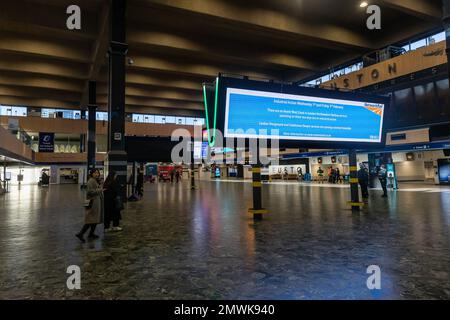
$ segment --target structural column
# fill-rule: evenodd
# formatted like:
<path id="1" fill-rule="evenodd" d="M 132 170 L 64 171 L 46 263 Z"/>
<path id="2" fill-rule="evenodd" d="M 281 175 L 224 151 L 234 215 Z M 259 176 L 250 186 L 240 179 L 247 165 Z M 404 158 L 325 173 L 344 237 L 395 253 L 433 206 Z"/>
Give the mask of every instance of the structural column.
<path id="1" fill-rule="evenodd" d="M 88 143 L 87 154 L 87 171 L 85 176 L 87 176 L 91 169 L 94 169 L 96 166 L 96 112 L 97 108 L 96 99 L 96 81 L 89 81 L 89 92 L 88 115 L 88 128 L 87 139 Z"/>
<path id="2" fill-rule="evenodd" d="M 190 166 L 191 176 L 190 178 L 191 182 L 191 189 L 194 190 L 196 189 L 195 182 L 195 143 L 195 138 L 192 138 L 191 143 L 191 162 Z"/>
<path id="3" fill-rule="evenodd" d="M 350 204 L 352 211 L 359 211 L 360 209 L 364 204 L 359 201 L 358 176 L 357 158 L 357 154 L 355 149 L 350 149 L 349 152 L 350 177 L 350 179 L 351 199 Z"/>
<path id="4" fill-rule="evenodd" d="M 3 187 L 6 193 L 7 189 L 6 172 L 7 170 L 6 157 L 4 158 L 3 169 L 3 182 L 4 186 Z"/>
<path id="5" fill-rule="evenodd" d="M 109 54 L 108 104 L 108 121 L 108 152 L 105 164 L 105 168 L 107 172 L 115 171 L 117 175 L 117 180 L 121 186 L 122 196 L 125 201 L 126 199 L 127 161 L 127 155 L 125 151 L 125 75 L 126 69 L 125 65 L 128 48 L 126 41 L 126 0 L 111 0 L 111 17 L 110 21 L 111 25 L 110 33 Z"/>
<path id="6" fill-rule="evenodd" d="M 257 153 L 256 160 L 256 164 L 252 164 L 252 176 L 253 198 L 253 208 L 249 209 L 249 212 L 253 214 L 254 220 L 263 220 L 263 215 L 268 212 L 262 206 L 262 190 L 261 171 L 261 167 L 259 155 L 259 143 L 257 143 L 256 151 Z"/>
<path id="7" fill-rule="evenodd" d="M 445 32 L 446 40 L 446 53 L 448 61 L 450 62 L 450 4 L 450 0 L 443 0 L 443 17 L 442 19 Z M 448 65 L 448 77 L 450 80 L 450 63 Z"/>

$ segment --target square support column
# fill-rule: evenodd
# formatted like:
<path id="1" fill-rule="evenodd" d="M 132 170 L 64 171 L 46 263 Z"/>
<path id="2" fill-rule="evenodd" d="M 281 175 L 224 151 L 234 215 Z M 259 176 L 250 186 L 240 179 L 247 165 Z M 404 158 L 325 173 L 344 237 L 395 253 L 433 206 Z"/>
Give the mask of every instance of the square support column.
<path id="1" fill-rule="evenodd" d="M 450 60 L 450 0 L 443 0 L 443 15 L 442 20 L 445 33 L 446 43 L 446 54 L 449 62 Z M 448 65 L 448 77 L 450 80 L 450 62 Z"/>
<path id="2" fill-rule="evenodd" d="M 88 148 L 87 149 L 87 171 L 85 175 L 86 178 L 90 170 L 96 168 L 96 112 L 97 108 L 96 99 L 96 81 L 89 81 L 89 93 L 88 116 L 88 123 L 87 144 Z"/>
<path id="3" fill-rule="evenodd" d="M 252 164 L 252 174 L 253 204 L 253 208 L 249 209 L 249 212 L 253 214 L 254 220 L 262 220 L 264 215 L 269 212 L 263 208 L 262 201 L 262 190 L 261 169 L 260 156 L 259 145 L 259 141 L 257 141 L 256 148 L 256 164 Z"/>
<path id="4" fill-rule="evenodd" d="M 357 155 L 356 151 L 355 149 L 351 149 L 350 151 L 349 149 L 349 156 L 350 178 L 350 182 L 351 200 L 349 203 L 351 207 L 352 211 L 356 212 L 360 211 L 360 209 L 364 204 L 359 201 L 359 186 L 358 188 L 359 183 L 358 178 Z"/>
<path id="5" fill-rule="evenodd" d="M 117 180 L 121 186 L 122 196 L 126 201 L 127 165 L 127 155 L 125 151 L 125 89 L 126 57 L 128 50 L 128 46 L 126 43 L 126 0 L 112 0 L 111 5 L 111 27 L 109 49 L 109 68 L 108 91 L 108 151 L 105 163 L 105 173 L 115 171 L 117 175 Z"/>

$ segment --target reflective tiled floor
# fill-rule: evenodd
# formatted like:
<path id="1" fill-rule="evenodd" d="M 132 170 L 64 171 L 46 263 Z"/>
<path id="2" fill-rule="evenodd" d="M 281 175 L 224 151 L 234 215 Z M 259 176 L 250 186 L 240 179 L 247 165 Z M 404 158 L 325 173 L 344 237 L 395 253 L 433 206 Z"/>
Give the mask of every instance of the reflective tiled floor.
<path id="1" fill-rule="evenodd" d="M 265 185 L 263 189 L 264 205 L 270 212 L 264 221 L 255 223 L 246 212 L 251 205 L 251 185 L 246 183 L 200 182 L 198 190 L 190 191 L 188 184 L 173 185 L 167 184 L 146 185 L 145 200 L 128 204 L 124 217 L 122 233 L 102 235 L 101 239 L 82 244 L 73 236 L 83 222 L 82 193 L 76 186 L 52 186 L 47 190 L 27 185 L 0 198 L 0 299 L 34 298 L 45 299 L 75 298 L 106 299 L 329 299 L 406 299 L 450 298 L 450 194 L 445 190 L 434 192 L 419 189 L 408 192 L 391 193 L 388 200 L 382 199 L 380 191 L 372 191 L 369 206 L 359 214 L 353 214 L 347 209 L 348 189 L 288 184 Z M 66 268 L 70 265 L 80 265 L 82 272 L 82 289 L 77 291 L 66 290 Z M 370 265 L 379 265 L 382 273 L 382 290 L 368 291 L 366 268 Z"/>

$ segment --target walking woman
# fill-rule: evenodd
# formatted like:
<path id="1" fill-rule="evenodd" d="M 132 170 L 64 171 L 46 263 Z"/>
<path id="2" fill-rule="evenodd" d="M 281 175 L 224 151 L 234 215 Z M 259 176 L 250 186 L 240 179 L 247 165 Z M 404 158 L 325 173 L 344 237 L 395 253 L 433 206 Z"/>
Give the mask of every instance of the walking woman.
<path id="1" fill-rule="evenodd" d="M 104 222 L 105 232 L 114 231 L 122 231 L 122 228 L 119 226 L 121 218 L 121 211 L 123 207 L 122 199 L 120 193 L 120 186 L 116 178 L 117 177 L 115 172 L 111 171 L 105 181 L 104 186 L 104 199 L 105 217 Z M 111 229 L 111 222 L 113 223 L 113 227 Z"/>
<path id="2" fill-rule="evenodd" d="M 89 175 L 89 179 L 87 183 L 87 189 L 85 209 L 85 224 L 81 230 L 76 236 L 81 242 L 85 243 L 84 235 L 86 231 L 90 230 L 88 238 L 91 239 L 95 239 L 100 238 L 94 233 L 97 225 L 98 224 L 102 223 L 103 215 L 103 188 L 99 185 L 98 180 L 100 176 L 100 173 L 98 169 L 92 169 Z"/>

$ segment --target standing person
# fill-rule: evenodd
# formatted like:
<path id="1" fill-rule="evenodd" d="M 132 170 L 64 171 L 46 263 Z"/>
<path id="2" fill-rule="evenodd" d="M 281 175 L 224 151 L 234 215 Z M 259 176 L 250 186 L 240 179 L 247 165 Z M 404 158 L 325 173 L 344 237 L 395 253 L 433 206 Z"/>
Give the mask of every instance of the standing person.
<path id="1" fill-rule="evenodd" d="M 369 182 L 369 175 L 367 170 L 364 165 L 364 164 L 361 163 L 360 165 L 360 169 L 358 171 L 358 179 L 361 189 L 362 194 L 362 198 L 366 200 L 369 196 L 368 188 Z"/>
<path id="2" fill-rule="evenodd" d="M 319 183 L 322 183 L 323 185 L 323 176 L 324 172 L 320 166 L 319 169 L 318 168 L 317 172 L 319 179 Z"/>
<path id="3" fill-rule="evenodd" d="M 299 168 L 298 172 L 297 170 L 298 174 L 298 179 L 299 181 L 303 181 L 304 176 L 303 173 L 302 168 Z"/>
<path id="4" fill-rule="evenodd" d="M 170 172 L 170 180 L 172 184 L 174 181 L 175 169 L 172 169 Z"/>
<path id="5" fill-rule="evenodd" d="M 177 183 L 179 183 L 180 179 L 180 173 L 178 169 L 175 174 L 176 182 Z"/>
<path id="6" fill-rule="evenodd" d="M 120 185 L 116 178 L 117 176 L 115 171 L 111 171 L 105 181 L 104 186 L 104 214 L 105 212 L 104 222 L 105 232 L 114 231 L 122 231 L 123 229 L 119 226 L 121 218 L 121 210 L 123 210 L 123 204 L 122 199 L 120 193 Z M 112 222 L 114 227 L 110 228 L 111 222 Z"/>
<path id="7" fill-rule="evenodd" d="M 138 168 L 137 180 L 136 185 L 136 192 L 140 199 L 141 198 L 143 197 L 144 180 L 144 176 L 142 171 L 141 168 Z"/>
<path id="8" fill-rule="evenodd" d="M 331 168 L 330 179 L 331 177 L 331 183 L 334 184 L 336 183 L 336 176 L 335 169 L 333 168 Z"/>
<path id="9" fill-rule="evenodd" d="M 386 167 L 383 163 L 380 168 L 378 173 L 378 177 L 381 184 L 383 190 L 383 194 L 382 197 L 387 197 L 387 172 Z"/>
<path id="10" fill-rule="evenodd" d="M 101 186 L 98 182 L 98 180 L 100 177 L 100 173 L 98 169 L 92 169 L 89 175 L 89 179 L 87 183 L 87 188 L 85 210 L 85 223 L 80 232 L 75 235 L 81 242 L 85 243 L 84 235 L 89 228 L 90 230 L 88 238 L 91 239 L 95 239 L 99 238 L 95 233 L 96 226 L 102 222 L 103 216 L 103 190 Z"/>
<path id="11" fill-rule="evenodd" d="M 45 171 L 43 169 L 42 173 L 41 182 L 42 180 L 42 185 L 44 186 L 48 186 L 49 184 L 49 177 Z"/>
<path id="12" fill-rule="evenodd" d="M 339 168 L 336 168 L 335 171 L 335 183 L 340 183 L 341 181 L 341 177 Z"/>

